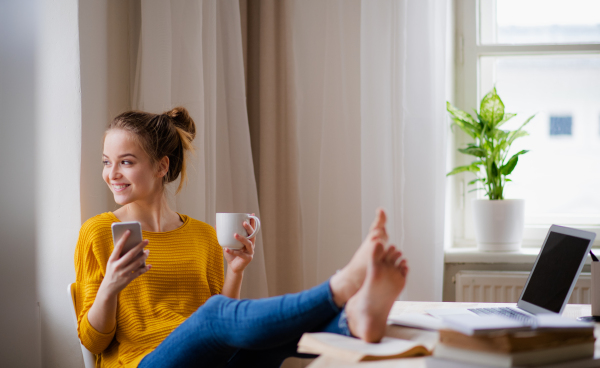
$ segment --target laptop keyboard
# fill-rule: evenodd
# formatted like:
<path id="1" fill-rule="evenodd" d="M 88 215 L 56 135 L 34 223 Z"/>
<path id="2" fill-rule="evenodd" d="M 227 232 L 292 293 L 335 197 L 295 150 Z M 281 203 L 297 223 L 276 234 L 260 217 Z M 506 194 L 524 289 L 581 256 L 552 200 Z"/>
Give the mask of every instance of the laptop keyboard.
<path id="1" fill-rule="evenodd" d="M 511 308 L 505 307 L 498 307 L 496 308 L 472 308 L 468 310 L 476 314 L 481 316 L 492 315 L 501 316 L 516 320 L 530 326 L 536 324 L 536 318 L 524 313 L 519 312 Z"/>

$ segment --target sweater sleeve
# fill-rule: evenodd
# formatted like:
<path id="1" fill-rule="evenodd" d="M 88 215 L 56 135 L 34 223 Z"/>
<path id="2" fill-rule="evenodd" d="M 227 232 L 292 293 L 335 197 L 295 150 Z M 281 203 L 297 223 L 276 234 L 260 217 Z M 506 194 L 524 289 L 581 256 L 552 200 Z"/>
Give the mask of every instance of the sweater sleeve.
<path id="1" fill-rule="evenodd" d="M 208 241 L 208 250 L 207 275 L 211 295 L 221 294 L 224 283 L 224 264 L 223 251 L 218 242 L 215 229 L 211 226 L 207 225 L 209 234 Z"/>
<path id="2" fill-rule="evenodd" d="M 106 258 L 106 253 L 110 254 L 110 249 L 104 250 L 103 255 L 98 255 L 98 248 L 102 249 L 103 242 L 97 240 L 97 229 L 87 223 L 82 226 L 75 252 L 76 288 L 76 305 L 78 329 L 78 335 L 81 342 L 88 350 L 95 354 L 100 354 L 109 346 L 115 334 L 116 326 L 110 333 L 102 333 L 96 330 L 89 322 L 88 317 L 88 313 L 94 302 L 99 288 L 104 276 L 106 267 L 106 259 L 103 263 L 101 259 Z M 107 249 L 111 244 L 106 244 Z"/>

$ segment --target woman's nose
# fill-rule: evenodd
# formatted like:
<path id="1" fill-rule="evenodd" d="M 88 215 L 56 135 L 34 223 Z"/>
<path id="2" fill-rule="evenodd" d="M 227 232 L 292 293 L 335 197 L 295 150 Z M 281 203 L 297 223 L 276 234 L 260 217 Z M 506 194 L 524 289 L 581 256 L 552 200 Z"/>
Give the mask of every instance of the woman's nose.
<path id="1" fill-rule="evenodd" d="M 119 171 L 119 165 L 116 164 L 112 166 L 112 167 L 109 174 L 110 179 L 118 179 L 121 175 Z"/>

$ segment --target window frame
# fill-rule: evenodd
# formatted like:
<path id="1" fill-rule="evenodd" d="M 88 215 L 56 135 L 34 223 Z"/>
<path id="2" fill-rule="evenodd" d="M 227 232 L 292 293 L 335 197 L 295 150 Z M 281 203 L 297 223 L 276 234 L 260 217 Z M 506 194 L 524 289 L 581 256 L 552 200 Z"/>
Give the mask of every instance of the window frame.
<path id="1" fill-rule="evenodd" d="M 504 44 L 482 45 L 480 41 L 479 26 L 481 16 L 492 18 L 495 0 L 485 0 L 483 7 L 486 14 L 481 15 L 480 0 L 456 0 L 454 9 L 455 23 L 455 66 L 454 77 L 455 89 L 453 105 L 468 112 L 477 107 L 482 94 L 480 90 L 480 65 L 479 61 L 481 56 L 517 56 L 591 54 L 600 54 L 600 43 L 574 44 L 526 44 L 522 45 Z M 475 177 L 470 173 L 463 173 L 451 177 L 451 204 L 453 216 L 451 216 L 452 240 L 451 248 L 476 247 L 471 201 L 477 197 L 477 192 L 470 192 L 467 183 Z M 526 224 L 523 239 L 523 247 L 539 248 L 551 223 L 561 223 L 561 218 L 551 218 L 546 224 L 543 219 L 536 219 L 535 223 Z M 452 167 L 470 163 L 470 158 L 458 152 L 456 148 L 464 146 L 472 140 L 458 128 L 449 134 L 452 153 L 450 159 Z M 597 233 L 594 247 L 600 247 L 600 223 L 591 224 L 589 220 L 582 220 L 581 225 L 566 225 Z M 486 29 L 482 32 L 492 32 L 494 30 Z"/>

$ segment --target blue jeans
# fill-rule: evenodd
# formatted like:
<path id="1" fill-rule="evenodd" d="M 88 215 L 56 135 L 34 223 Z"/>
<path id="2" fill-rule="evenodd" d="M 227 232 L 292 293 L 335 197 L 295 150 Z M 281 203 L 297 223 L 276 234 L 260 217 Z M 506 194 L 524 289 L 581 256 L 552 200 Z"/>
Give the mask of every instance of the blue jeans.
<path id="1" fill-rule="evenodd" d="M 140 362 L 138 368 L 161 367 L 278 367 L 286 358 L 292 356 L 303 356 L 296 353 L 297 343 L 303 333 L 319 331 L 350 335 L 344 311 L 335 305 L 328 281 L 320 285 L 299 293 L 255 300 L 238 300 L 219 295 L 213 296 L 165 339 L 158 347 Z"/>

